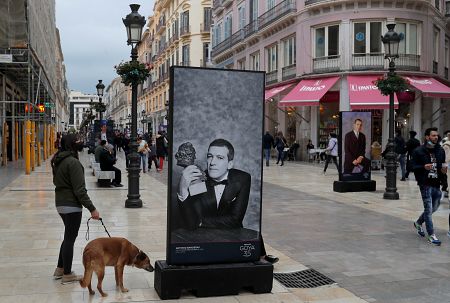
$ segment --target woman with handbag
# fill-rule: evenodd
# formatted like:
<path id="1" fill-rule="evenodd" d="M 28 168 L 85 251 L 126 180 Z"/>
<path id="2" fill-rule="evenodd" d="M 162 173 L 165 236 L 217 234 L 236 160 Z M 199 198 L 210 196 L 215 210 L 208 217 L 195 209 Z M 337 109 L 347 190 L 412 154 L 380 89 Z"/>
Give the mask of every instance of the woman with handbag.
<path id="1" fill-rule="evenodd" d="M 278 164 L 280 161 L 281 159 L 281 166 L 285 165 L 284 164 L 284 154 L 285 154 L 284 150 L 287 145 L 287 141 L 283 135 L 282 131 L 279 131 L 276 136 L 274 146 L 277 150 L 278 152 L 278 156 L 276 164 Z"/>
<path id="2" fill-rule="evenodd" d="M 325 174 L 328 167 L 328 165 L 331 161 L 332 160 L 336 166 L 336 167 L 339 172 L 338 162 L 337 164 L 338 148 L 338 144 L 337 135 L 334 133 L 330 133 L 329 138 L 328 146 L 325 150 L 326 158 L 323 174 Z"/>

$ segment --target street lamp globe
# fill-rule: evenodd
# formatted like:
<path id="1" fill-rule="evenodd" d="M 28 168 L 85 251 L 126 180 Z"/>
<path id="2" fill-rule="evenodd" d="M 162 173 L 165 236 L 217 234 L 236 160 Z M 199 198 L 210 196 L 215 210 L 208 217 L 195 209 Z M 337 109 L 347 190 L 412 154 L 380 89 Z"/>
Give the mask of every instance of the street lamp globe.
<path id="1" fill-rule="evenodd" d="M 131 45 L 133 49 L 141 40 L 142 30 L 146 22 L 145 17 L 140 15 L 138 12 L 140 5 L 136 4 L 130 4 L 131 13 L 126 16 L 127 17 L 122 19 L 125 26 L 126 26 L 128 39 L 127 41 L 128 45 Z"/>
<path id="2" fill-rule="evenodd" d="M 381 37 L 382 42 L 384 45 L 385 53 L 385 57 L 386 59 L 393 58 L 398 58 L 399 42 L 400 44 L 401 37 L 398 33 L 394 31 L 395 25 L 396 24 L 387 24 L 388 32 L 385 33 L 385 35 Z"/>
<path id="3" fill-rule="evenodd" d="M 96 84 L 97 94 L 99 97 L 103 96 L 103 91 L 104 93 L 105 86 L 102 82 L 102 80 L 97 80 L 99 81 L 97 85 Z"/>

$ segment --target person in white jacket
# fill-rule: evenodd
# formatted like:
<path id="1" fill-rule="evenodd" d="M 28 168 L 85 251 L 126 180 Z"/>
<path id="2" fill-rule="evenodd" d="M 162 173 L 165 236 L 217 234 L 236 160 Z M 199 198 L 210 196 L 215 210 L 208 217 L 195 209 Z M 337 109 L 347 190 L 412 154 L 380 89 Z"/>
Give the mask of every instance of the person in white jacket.
<path id="1" fill-rule="evenodd" d="M 338 144 L 337 135 L 334 133 L 330 133 L 329 138 L 328 146 L 325 151 L 326 152 L 327 156 L 324 168 L 323 174 L 325 174 L 328 167 L 328 165 L 331 161 L 332 160 L 336 166 L 336 167 L 339 172 L 338 162 L 337 164 L 338 148 Z"/>

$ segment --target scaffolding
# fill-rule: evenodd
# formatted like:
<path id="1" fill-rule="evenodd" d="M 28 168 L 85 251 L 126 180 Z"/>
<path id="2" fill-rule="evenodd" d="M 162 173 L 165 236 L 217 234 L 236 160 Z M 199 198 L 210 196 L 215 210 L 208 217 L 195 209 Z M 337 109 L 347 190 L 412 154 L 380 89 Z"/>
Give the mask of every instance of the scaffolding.
<path id="1" fill-rule="evenodd" d="M 60 87 L 57 77 L 58 60 L 57 50 L 60 48 L 55 19 L 55 0 L 0 0 L 0 128 L 2 165 L 6 165 L 7 161 L 12 161 L 27 157 L 27 138 L 30 137 L 30 153 L 33 169 L 35 163 L 39 164 L 41 156 L 41 144 L 44 148 L 43 153 L 45 159 L 53 150 L 53 142 L 49 142 L 50 137 L 53 141 L 56 119 L 57 93 L 55 89 Z M 34 153 L 38 154 L 33 161 Z"/>

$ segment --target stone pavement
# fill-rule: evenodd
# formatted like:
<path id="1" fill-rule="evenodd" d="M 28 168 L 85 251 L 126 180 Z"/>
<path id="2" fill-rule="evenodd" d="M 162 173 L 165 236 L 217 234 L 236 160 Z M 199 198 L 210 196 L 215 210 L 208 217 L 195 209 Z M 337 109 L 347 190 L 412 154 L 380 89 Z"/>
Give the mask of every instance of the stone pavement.
<path id="1" fill-rule="evenodd" d="M 327 176 L 320 175 L 321 167 L 307 164 L 287 162 L 283 167 L 273 165 L 264 169 L 263 230 L 268 252 L 280 256 L 280 262 L 275 265 L 275 272 L 288 272 L 312 267 L 336 281 L 337 285 L 308 289 L 286 289 L 275 280 L 272 294 L 256 295 L 243 291 L 240 295 L 215 298 L 197 298 L 186 292 L 179 302 L 331 302 L 335 303 L 372 302 L 450 302 L 450 290 L 447 282 L 450 276 L 449 247 L 450 241 L 444 237 L 448 224 L 448 203 L 444 203 L 434 217 L 438 235 L 444 240 L 441 247 L 431 246 L 415 234 L 412 228 L 412 220 L 418 216 L 422 207 L 415 182 L 410 181 L 399 183 L 400 201 L 388 201 L 381 199 L 384 179 L 381 174 L 375 175 L 378 191 L 374 193 L 355 193 L 337 194 L 332 191 L 332 183 L 337 177 L 337 172 L 330 169 Z M 115 290 L 113 268 L 107 268 L 103 287 L 110 295 L 103 300 L 98 294 L 92 297 L 77 284 L 63 285 L 51 279 L 63 234 L 62 223 L 54 208 L 54 197 L 51 172 L 48 161 L 30 175 L 21 175 L 0 191 L 0 302 L 146 302 L 160 300 L 153 287 L 153 273 L 126 267 L 124 282 L 131 292 L 123 294 Z M 147 253 L 152 261 L 165 259 L 167 174 L 153 171 L 141 175 L 141 191 L 144 207 L 140 209 L 124 209 L 127 191 L 125 170 L 123 169 L 124 188 L 98 188 L 90 171 L 86 168 L 86 180 L 89 194 L 100 212 L 111 235 L 126 237 Z M 86 244 L 85 235 L 88 212 L 84 211 L 82 226 L 75 246 L 74 271 L 82 274 L 81 253 Z M 90 238 L 107 236 L 100 223 L 92 222 L 90 228 Z M 87 153 L 81 158 L 87 165 Z"/>

